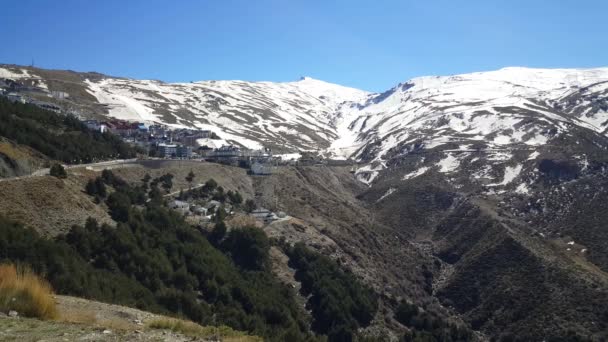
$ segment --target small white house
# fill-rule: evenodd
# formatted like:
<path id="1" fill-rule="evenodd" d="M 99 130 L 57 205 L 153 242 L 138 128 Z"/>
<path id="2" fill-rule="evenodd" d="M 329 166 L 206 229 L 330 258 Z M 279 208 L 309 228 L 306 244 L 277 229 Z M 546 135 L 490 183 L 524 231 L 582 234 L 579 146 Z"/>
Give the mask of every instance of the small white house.
<path id="1" fill-rule="evenodd" d="M 206 216 L 207 214 L 207 208 L 203 207 L 199 205 L 194 205 L 196 206 L 192 206 L 190 209 L 195 215 L 202 216 Z"/>
<path id="2" fill-rule="evenodd" d="M 261 208 L 255 210 L 251 212 L 251 215 L 256 219 L 263 222 L 263 223 L 268 224 L 278 219 L 278 218 L 274 213 L 267 209 Z"/>
<path id="3" fill-rule="evenodd" d="M 190 207 L 189 203 L 182 201 L 176 200 L 169 202 L 169 207 L 186 215 L 190 213 Z"/>

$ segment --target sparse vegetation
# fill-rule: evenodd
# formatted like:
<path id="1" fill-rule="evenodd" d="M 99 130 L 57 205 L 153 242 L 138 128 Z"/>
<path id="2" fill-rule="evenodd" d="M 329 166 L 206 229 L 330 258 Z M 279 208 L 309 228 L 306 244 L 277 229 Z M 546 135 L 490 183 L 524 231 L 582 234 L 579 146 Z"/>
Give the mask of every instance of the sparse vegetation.
<path id="1" fill-rule="evenodd" d="M 395 311 L 395 319 L 411 330 L 403 336 L 403 340 L 415 342 L 422 341 L 440 341 L 444 342 L 461 341 L 470 341 L 472 337 L 472 332 L 466 326 L 449 323 L 442 319 L 428 312 L 421 311 L 416 305 L 402 301 Z"/>
<path id="2" fill-rule="evenodd" d="M 15 310 L 21 315 L 28 317 L 34 317 L 42 319 L 52 319 L 57 317 L 57 312 L 53 295 L 53 291 L 47 281 L 41 278 L 26 268 L 21 267 L 19 268 L 12 264 L 0 264 L 0 311 L 7 313 L 10 310 Z"/>
<path id="3" fill-rule="evenodd" d="M 169 318 L 162 318 L 151 321 L 147 326 L 153 329 L 169 330 L 186 336 L 198 338 L 210 338 L 221 339 L 223 341 L 238 341 L 247 342 L 264 341 L 260 338 L 255 336 L 250 336 L 226 326 L 221 326 L 217 327 L 213 326 L 202 326 L 193 322 L 179 319 Z"/>

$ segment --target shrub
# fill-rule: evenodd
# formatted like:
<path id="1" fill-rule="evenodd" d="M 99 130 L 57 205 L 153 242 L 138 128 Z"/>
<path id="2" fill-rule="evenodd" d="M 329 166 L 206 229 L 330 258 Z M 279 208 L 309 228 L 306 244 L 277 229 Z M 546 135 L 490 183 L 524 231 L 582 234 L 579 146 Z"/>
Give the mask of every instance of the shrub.
<path id="1" fill-rule="evenodd" d="M 209 179 L 209 180 L 204 183 L 206 184 L 202 187 L 202 191 L 207 194 L 209 194 L 213 192 L 217 187 L 218 186 L 217 182 L 213 179 Z"/>
<path id="2" fill-rule="evenodd" d="M 61 164 L 56 163 L 51 166 L 49 174 L 54 177 L 61 178 L 67 178 L 67 174 L 64 168 Z"/>
<path id="3" fill-rule="evenodd" d="M 238 191 L 234 192 L 231 191 L 231 190 L 227 192 L 227 194 L 228 198 L 232 204 L 238 205 L 242 203 L 243 199 L 241 194 Z"/>
<path id="4" fill-rule="evenodd" d="M 189 173 L 185 178 L 185 179 L 189 184 L 191 189 L 192 185 L 192 184 L 195 178 L 195 175 L 191 169 Z"/>
<path id="5" fill-rule="evenodd" d="M 85 188 L 86 193 L 92 196 L 98 196 L 102 198 L 105 198 L 107 194 L 107 190 L 103 180 L 100 176 L 95 179 L 90 179 L 87 183 L 86 187 Z"/>
<path id="6" fill-rule="evenodd" d="M 36 317 L 42 319 L 52 319 L 57 317 L 57 312 L 51 286 L 44 280 L 39 277 L 28 269 L 24 268 L 17 269 L 13 264 L 2 264 L 0 267 L 0 310 L 6 312 L 10 310 L 15 310 L 20 314 L 27 317 Z"/>

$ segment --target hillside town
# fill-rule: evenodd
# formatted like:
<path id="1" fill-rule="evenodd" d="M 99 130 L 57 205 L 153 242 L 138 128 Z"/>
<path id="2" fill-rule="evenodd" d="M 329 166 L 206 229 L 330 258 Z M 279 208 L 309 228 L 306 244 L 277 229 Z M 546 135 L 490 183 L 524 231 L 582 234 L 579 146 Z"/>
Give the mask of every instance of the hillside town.
<path id="1" fill-rule="evenodd" d="M 102 132 L 109 132 L 120 137 L 125 141 L 141 149 L 151 158 L 170 159 L 191 159 L 237 166 L 249 169 L 251 174 L 258 175 L 271 175 L 273 167 L 282 162 L 281 157 L 273 157 L 270 149 L 266 148 L 258 150 L 248 149 L 224 142 L 217 134 L 210 130 L 202 130 L 182 128 L 173 128 L 166 125 L 158 124 L 150 124 L 113 119 L 108 121 L 86 120 L 82 122 L 91 130 Z"/>

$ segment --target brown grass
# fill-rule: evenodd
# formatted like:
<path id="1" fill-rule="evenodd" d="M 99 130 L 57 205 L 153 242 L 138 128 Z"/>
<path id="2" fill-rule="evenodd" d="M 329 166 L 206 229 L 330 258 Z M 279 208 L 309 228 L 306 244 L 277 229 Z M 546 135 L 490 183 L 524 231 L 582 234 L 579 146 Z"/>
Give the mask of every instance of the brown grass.
<path id="1" fill-rule="evenodd" d="M 227 225 L 232 228 L 239 229 L 237 228 L 252 227 L 257 227 L 261 228 L 263 226 L 261 222 L 253 217 L 248 215 L 237 214 L 226 221 Z"/>
<path id="2" fill-rule="evenodd" d="M 17 311 L 20 315 L 28 317 L 36 317 L 42 319 L 53 319 L 57 317 L 57 311 L 52 289 L 49 283 L 35 274 L 27 268 L 18 268 L 11 264 L 2 264 L 0 267 L 0 310 L 6 312 L 13 310 Z"/>
<path id="3" fill-rule="evenodd" d="M 214 327 L 212 326 L 202 326 L 193 322 L 171 318 L 160 318 L 154 320 L 147 324 L 148 327 L 153 329 L 168 330 L 190 337 L 207 338 L 217 338 L 222 341 L 239 342 L 260 342 L 264 340 L 256 336 L 249 336 L 242 332 L 233 330 L 232 328 L 225 326 Z"/>
<path id="4" fill-rule="evenodd" d="M 90 310 L 80 309 L 76 310 L 72 309 L 70 310 L 60 310 L 59 320 L 64 322 L 80 324 L 91 325 L 91 326 L 96 324 L 97 320 L 95 312 Z"/>

